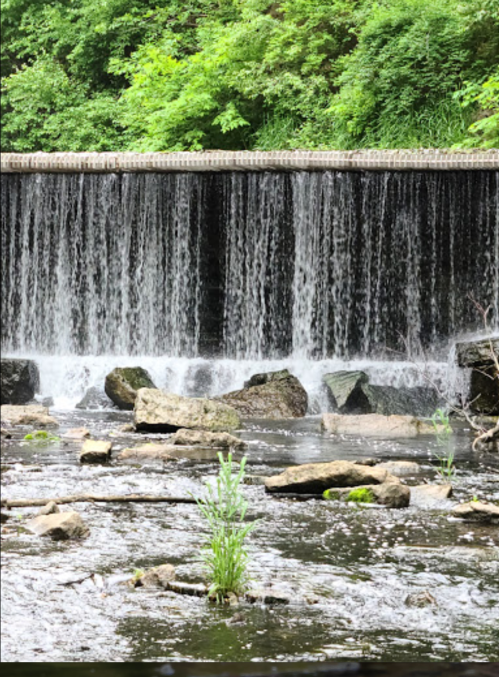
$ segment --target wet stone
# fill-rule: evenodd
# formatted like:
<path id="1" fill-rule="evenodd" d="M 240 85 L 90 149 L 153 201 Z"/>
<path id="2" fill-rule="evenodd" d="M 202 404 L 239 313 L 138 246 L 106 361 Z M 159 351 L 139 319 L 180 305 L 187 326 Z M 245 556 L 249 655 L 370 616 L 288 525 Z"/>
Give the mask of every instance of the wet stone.
<path id="1" fill-rule="evenodd" d="M 94 440 L 86 440 L 84 443 L 80 452 L 80 463 L 106 463 L 110 457 L 112 446 L 111 442 Z"/>
<path id="2" fill-rule="evenodd" d="M 135 581 L 135 587 L 156 588 L 169 589 L 169 583 L 175 580 L 175 570 L 172 564 L 164 564 L 147 571 Z"/>
<path id="3" fill-rule="evenodd" d="M 63 439 L 74 440 L 81 440 L 90 437 L 90 431 L 86 428 L 83 427 L 71 429 L 64 433 L 62 436 Z"/>
<path id="4" fill-rule="evenodd" d="M 36 535 L 43 537 L 50 537 L 53 541 L 76 539 L 81 539 L 89 536 L 89 529 L 77 512 L 73 511 L 69 512 L 38 516 L 30 520 L 26 525 L 27 529 Z"/>
<path id="5" fill-rule="evenodd" d="M 452 511 L 452 516 L 469 521 L 474 521 L 488 523 L 492 522 L 495 523 L 499 522 L 499 507 L 491 503 L 486 503 L 478 501 L 470 501 L 470 502 L 458 505 Z"/>
<path id="6" fill-rule="evenodd" d="M 429 591 L 426 590 L 421 592 L 411 594 L 406 597 L 405 601 L 405 605 L 409 607 L 420 608 L 424 608 L 430 606 L 438 606 L 437 602 L 435 598 Z"/>
<path id="7" fill-rule="evenodd" d="M 38 516 L 42 516 L 47 515 L 60 513 L 59 507 L 58 506 L 54 501 L 50 501 L 38 511 Z"/>
<path id="8" fill-rule="evenodd" d="M 58 421 L 54 417 L 50 416 L 48 408 L 41 405 L 1 405 L 1 420 L 13 426 L 24 425 L 32 425 L 40 428 L 59 427 Z"/>

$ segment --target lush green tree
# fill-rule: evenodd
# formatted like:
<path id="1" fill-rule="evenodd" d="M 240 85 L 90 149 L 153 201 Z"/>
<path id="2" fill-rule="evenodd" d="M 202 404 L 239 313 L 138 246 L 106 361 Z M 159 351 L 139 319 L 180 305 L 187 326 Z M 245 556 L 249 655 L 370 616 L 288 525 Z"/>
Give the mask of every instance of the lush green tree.
<path id="1" fill-rule="evenodd" d="M 499 0 L 318 0 L 69 0 L 53 0 L 49 4 L 32 0 L 1 0 L 3 32 L 1 60 L 2 78 L 2 150 L 168 150 L 214 148 L 328 148 L 498 145 L 497 73 L 499 62 Z"/>

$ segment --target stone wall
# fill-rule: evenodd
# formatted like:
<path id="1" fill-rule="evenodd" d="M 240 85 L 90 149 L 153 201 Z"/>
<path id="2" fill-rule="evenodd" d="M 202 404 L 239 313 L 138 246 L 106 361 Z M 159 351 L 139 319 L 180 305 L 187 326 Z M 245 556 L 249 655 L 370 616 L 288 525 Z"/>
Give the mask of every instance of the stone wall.
<path id="1" fill-rule="evenodd" d="M 427 149 L 423 150 L 298 151 L 215 151 L 158 153 L 4 153 L 0 155 L 0 163 L 2 173 L 57 172 L 61 173 L 82 172 L 94 173 L 99 172 L 119 173 L 124 172 L 170 172 L 187 171 L 191 172 L 236 171 L 351 170 L 490 170 L 499 169 L 499 149 L 485 150 L 460 151 Z"/>

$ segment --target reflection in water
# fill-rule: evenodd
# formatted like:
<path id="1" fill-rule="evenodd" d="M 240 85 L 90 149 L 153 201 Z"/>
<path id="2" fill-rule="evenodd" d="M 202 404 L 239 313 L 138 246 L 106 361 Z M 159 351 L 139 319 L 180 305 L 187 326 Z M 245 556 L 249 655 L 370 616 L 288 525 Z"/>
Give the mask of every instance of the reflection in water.
<path id="1" fill-rule="evenodd" d="M 20 665 L 11 665 L 6 668 L 8 677 L 61 677 L 70 673 L 72 677 L 255 677 L 261 675 L 285 675 L 285 677 L 499 677 L 499 663 L 371 663 L 345 662 L 341 663 L 303 663 L 281 664 L 226 663 L 216 664 L 212 663 L 138 664 L 117 665 L 102 663 L 96 663 L 83 666 L 52 663 L 41 665 L 32 664 Z"/>

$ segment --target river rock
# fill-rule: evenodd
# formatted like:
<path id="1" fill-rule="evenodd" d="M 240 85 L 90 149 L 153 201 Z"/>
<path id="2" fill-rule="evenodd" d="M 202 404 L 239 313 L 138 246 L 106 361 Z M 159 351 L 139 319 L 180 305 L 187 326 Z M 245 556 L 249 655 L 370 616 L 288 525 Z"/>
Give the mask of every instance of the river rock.
<path id="1" fill-rule="evenodd" d="M 170 564 L 164 564 L 147 571 L 135 581 L 135 587 L 156 588 L 169 589 L 169 583 L 175 580 L 175 576 L 176 576 L 174 567 Z"/>
<path id="2" fill-rule="evenodd" d="M 112 444 L 106 441 L 90 440 L 86 440 L 81 449 L 79 459 L 81 463 L 106 463 L 109 459 L 111 454 Z"/>
<path id="3" fill-rule="evenodd" d="M 87 410 L 97 410 L 108 409 L 114 406 L 112 401 L 103 390 L 96 387 L 90 387 L 85 393 L 83 397 L 75 406 L 76 409 Z"/>
<path id="4" fill-rule="evenodd" d="M 329 391 L 333 406 L 338 413 L 345 414 L 370 414 L 375 413 L 387 416 L 396 415 L 431 416 L 438 406 L 438 397 L 433 389 L 424 387 L 404 388 L 398 388 L 390 386 L 369 385 L 369 378 L 365 372 L 359 371 L 339 371 L 322 376 Z"/>
<path id="5" fill-rule="evenodd" d="M 241 424 L 239 414 L 231 407 L 222 402 L 201 398 L 189 398 L 148 388 L 143 388 L 138 391 L 134 411 L 134 423 L 137 431 L 163 432 L 175 432 L 182 428 L 205 430 L 213 432 L 221 432 L 233 430 L 239 428 Z"/>
<path id="6" fill-rule="evenodd" d="M 49 415 L 49 410 L 41 405 L 2 405 L 0 411 L 1 420 L 13 426 L 22 425 L 32 425 L 39 428 L 58 427 L 58 421 Z"/>
<path id="7" fill-rule="evenodd" d="M 355 415 L 328 414 L 322 416 L 322 426 L 324 430 L 333 434 L 341 434 L 385 438 L 406 438 L 415 437 L 421 434 L 430 434 L 434 432 L 433 427 L 414 417 L 397 415 L 385 416 L 377 414 Z"/>
<path id="8" fill-rule="evenodd" d="M 486 339 L 482 339 L 477 341 L 459 342 L 455 344 L 456 360 L 459 367 L 468 368 L 479 368 L 488 367 L 493 365 L 493 360 L 492 353 L 499 357 L 499 337 L 491 337 Z"/>
<path id="9" fill-rule="evenodd" d="M 265 480 L 266 491 L 271 493 L 276 492 L 307 494 L 321 494 L 327 489 L 338 487 L 355 487 L 359 486 L 381 484 L 391 477 L 387 471 L 376 467 L 364 466 L 347 461 L 334 461 L 326 463 L 316 463 L 304 464 L 290 467 L 280 474 L 269 477 Z M 392 479 L 398 483 L 397 478 Z"/>
<path id="10" fill-rule="evenodd" d="M 60 512 L 59 508 L 56 502 L 54 501 L 49 501 L 46 505 L 41 508 L 38 513 L 38 516 L 50 515 L 51 514 L 56 514 Z"/>
<path id="11" fill-rule="evenodd" d="M 416 507 L 428 508 L 438 507 L 442 502 L 448 499 L 452 496 L 453 490 L 452 485 L 448 484 L 436 485 L 428 485 L 424 484 L 411 487 L 411 504 L 418 506 Z"/>
<path id="12" fill-rule="evenodd" d="M 308 405 L 308 396 L 300 381 L 287 370 L 254 375 L 245 384 L 243 389 L 224 394 L 218 399 L 228 404 L 239 412 L 244 417 L 256 418 L 279 419 L 297 418 L 306 416 Z"/>
<path id="13" fill-rule="evenodd" d="M 90 431 L 86 428 L 83 427 L 71 429 L 62 434 L 63 439 L 72 440 L 82 440 L 86 438 L 90 437 Z"/>
<path id="14" fill-rule="evenodd" d="M 471 412 L 488 415 L 499 415 L 499 374 L 495 363 L 494 356 L 499 358 L 499 337 L 492 337 L 480 341 L 462 342 L 456 344 L 456 359 L 458 366 L 472 369 L 470 377 L 469 388 L 467 395 L 467 399 L 470 403 Z"/>
<path id="15" fill-rule="evenodd" d="M 424 608 L 430 606 L 438 606 L 437 602 L 435 598 L 429 591 L 426 590 L 421 592 L 416 593 L 412 593 L 407 596 L 405 600 L 405 605 L 409 607 L 418 608 Z"/>
<path id="16" fill-rule="evenodd" d="M 39 390 L 40 386 L 40 377 L 38 368 L 35 362 L 31 360 L 3 358 L 0 362 L 1 400 L 0 404 L 24 405 L 31 401 Z"/>
<path id="17" fill-rule="evenodd" d="M 463 519 L 467 521 L 492 522 L 499 522 L 499 507 L 491 503 L 486 503 L 478 501 L 470 501 L 470 502 L 458 505 L 453 509 L 451 514 L 455 517 Z"/>
<path id="18" fill-rule="evenodd" d="M 381 505 L 390 508 L 407 508 L 411 501 L 411 490 L 405 485 L 398 481 L 398 479 L 389 475 L 386 481 L 380 484 L 366 485 L 360 485 L 354 489 L 366 489 L 373 495 L 374 501 L 377 505 Z M 352 488 L 337 487 L 331 487 L 329 493 L 328 499 L 348 501 Z"/>
<path id="19" fill-rule="evenodd" d="M 228 449 L 244 449 L 248 445 L 240 439 L 228 433 L 215 433 L 204 431 L 184 429 L 179 429 L 176 433 L 169 438 L 168 443 L 172 445 L 177 445 L 193 447 L 197 446 L 205 448 Z"/>
<path id="20" fill-rule="evenodd" d="M 154 389 L 156 388 L 148 372 L 140 367 L 129 367 L 121 368 L 117 367 L 107 375 L 105 381 L 105 393 L 120 409 L 133 410 L 138 390 L 142 388 L 147 388 Z"/>
<path id="21" fill-rule="evenodd" d="M 89 529 L 77 512 L 72 511 L 70 512 L 63 512 L 35 517 L 26 523 L 26 528 L 33 533 L 39 536 L 46 536 L 56 541 L 60 540 L 79 539 L 84 538 L 89 535 Z"/>
<path id="22" fill-rule="evenodd" d="M 388 461 L 377 464 L 377 467 L 385 470 L 391 474 L 397 477 L 404 477 L 415 474 L 419 473 L 421 469 L 419 464 L 415 462 L 411 461 Z"/>

